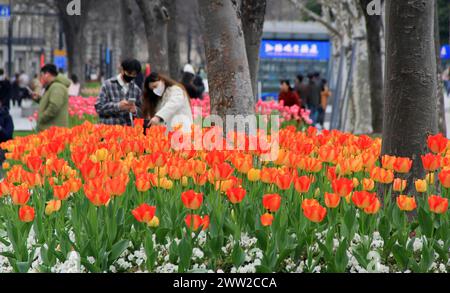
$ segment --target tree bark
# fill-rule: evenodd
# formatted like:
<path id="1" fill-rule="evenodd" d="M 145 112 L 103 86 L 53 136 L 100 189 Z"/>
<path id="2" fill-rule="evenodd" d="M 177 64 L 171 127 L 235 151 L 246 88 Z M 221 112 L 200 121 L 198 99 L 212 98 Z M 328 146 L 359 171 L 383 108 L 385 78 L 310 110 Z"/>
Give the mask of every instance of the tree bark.
<path id="1" fill-rule="evenodd" d="M 380 35 L 382 27 L 382 21 L 381 16 L 373 15 L 369 16 L 367 13 L 366 8 L 372 0 L 360 0 L 360 4 L 366 21 L 367 41 L 369 65 L 369 75 L 370 93 L 372 113 L 372 127 L 374 133 L 381 133 L 383 125 L 383 81 L 382 57 L 381 48 L 381 39 Z"/>
<path id="2" fill-rule="evenodd" d="M 163 4 L 162 0 L 156 0 L 152 1 L 144 0 L 135 0 L 142 14 L 147 40 L 149 56 L 149 60 L 152 70 L 165 74 L 169 74 L 168 45 L 168 30 L 169 14 L 167 8 Z"/>
<path id="3" fill-rule="evenodd" d="M 433 23 L 435 6 L 434 1 L 387 1 L 386 6 L 386 66 L 385 89 L 385 104 L 382 153 L 413 158 L 412 172 L 406 176 L 409 184 L 407 192 L 415 193 L 412 182 L 415 179 L 424 177 L 424 172 L 421 161 L 420 155 L 427 152 L 426 139 L 429 134 L 437 133 L 438 129 L 437 121 L 436 74 L 436 62 Z"/>
<path id="4" fill-rule="evenodd" d="M 68 65 L 68 71 L 72 74 L 76 74 L 81 84 L 83 85 L 85 80 L 85 56 L 86 40 L 84 31 L 88 18 L 91 2 L 88 0 L 81 0 L 81 16 L 71 16 L 67 14 L 67 5 L 72 1 L 68 0 L 58 0 L 60 1 L 55 1 L 62 24 L 66 42 Z"/>
<path id="5" fill-rule="evenodd" d="M 439 113 L 438 117 L 438 125 L 439 131 L 445 136 L 447 136 L 446 117 L 445 109 L 444 92 L 444 85 L 442 81 L 442 70 L 440 53 L 441 51 L 440 37 L 439 22 L 438 8 L 438 4 L 437 0 L 435 0 L 434 30 L 434 36 L 436 57 L 437 71 L 436 73 L 437 77 L 437 93 L 438 109 Z"/>
<path id="6" fill-rule="evenodd" d="M 257 81 L 259 66 L 259 58 L 262 35 L 266 9 L 266 0 L 242 0 L 241 8 L 242 14 L 242 24 L 245 38 L 246 50 L 247 54 L 252 85 L 253 94 L 255 98 L 258 98 Z"/>
<path id="7" fill-rule="evenodd" d="M 169 14 L 168 31 L 168 54 L 169 68 L 170 76 L 175 79 L 178 80 L 180 76 L 181 65 L 180 62 L 180 50 L 179 41 L 180 37 L 178 33 L 177 24 L 178 26 L 177 17 L 178 10 L 177 8 L 178 0 L 165 0 L 164 4 L 168 9 Z"/>
<path id="8" fill-rule="evenodd" d="M 199 10 L 203 23 L 205 48 L 207 60 L 207 69 L 211 100 L 211 113 L 220 116 L 223 120 L 226 115 L 244 115 L 253 114 L 255 102 L 252 93 L 252 88 L 247 55 L 246 52 L 244 35 L 242 29 L 242 23 L 238 13 L 238 6 L 237 1 L 227 0 L 199 0 Z"/>
<path id="9" fill-rule="evenodd" d="M 136 53 L 135 34 L 135 27 L 133 19 L 133 13 L 131 7 L 132 3 L 130 2 L 133 0 L 120 0 L 121 10 L 122 29 L 121 52 L 121 59 L 123 60 L 129 58 L 135 58 Z"/>

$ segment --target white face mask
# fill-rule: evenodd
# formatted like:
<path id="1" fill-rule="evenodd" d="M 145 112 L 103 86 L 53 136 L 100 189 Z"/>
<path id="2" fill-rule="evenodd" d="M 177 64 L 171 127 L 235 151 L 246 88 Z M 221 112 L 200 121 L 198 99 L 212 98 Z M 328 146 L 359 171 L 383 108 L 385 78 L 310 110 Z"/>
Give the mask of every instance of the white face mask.
<path id="1" fill-rule="evenodd" d="M 157 87 L 153 90 L 154 94 L 160 97 L 164 94 L 165 89 L 165 85 L 163 81 L 159 81 L 159 83 Z"/>

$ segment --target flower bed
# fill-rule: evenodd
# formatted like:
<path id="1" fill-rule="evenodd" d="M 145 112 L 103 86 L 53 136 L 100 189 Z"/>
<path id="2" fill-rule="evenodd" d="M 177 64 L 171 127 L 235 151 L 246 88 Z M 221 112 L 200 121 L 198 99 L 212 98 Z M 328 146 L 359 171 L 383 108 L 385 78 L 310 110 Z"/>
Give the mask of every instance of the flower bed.
<path id="1" fill-rule="evenodd" d="M 0 187 L 0 271 L 35 272 L 221 272 L 446 272 L 449 268 L 449 250 L 450 246 L 448 204 L 450 181 L 448 141 L 440 135 L 429 137 L 428 142 L 431 153 L 421 157 L 428 176 L 413 183 L 419 194 L 416 198 L 402 194 L 407 186 L 401 178 L 409 173 L 412 163 L 410 159 L 385 156 L 378 162 L 382 140 L 335 131 L 318 133 L 314 127 L 300 133 L 293 126 L 280 130 L 279 139 L 281 148 L 277 161 L 262 163 L 259 151 L 216 150 L 178 151 L 171 149 L 169 138 L 162 127 L 152 127 L 145 137 L 142 127 L 101 126 L 85 123 L 71 129 L 54 128 L 39 134 L 18 138 L 1 145 L 7 151 L 6 176 Z M 417 214 L 408 221 L 407 211 L 412 211 Z"/>
<path id="2" fill-rule="evenodd" d="M 96 97 L 90 97 L 86 98 L 79 96 L 81 97 L 69 97 L 69 126 L 71 127 L 75 126 L 80 125 L 86 121 L 93 123 L 97 122 L 97 113 L 95 109 Z M 33 115 L 28 118 L 31 121 L 37 121 L 38 117 L 38 112 L 36 111 Z"/>
<path id="3" fill-rule="evenodd" d="M 312 121 L 310 118 L 310 111 L 302 109 L 295 105 L 291 107 L 285 106 L 284 107 L 283 102 L 279 103 L 276 101 L 265 101 L 259 100 L 255 106 L 255 113 L 262 115 L 273 115 L 277 114 L 280 115 L 280 122 L 284 128 L 289 125 L 296 125 L 299 123 L 303 123 L 307 125 L 311 125 Z M 211 114 L 211 110 L 210 99 L 209 95 L 205 95 L 203 99 L 191 99 L 191 103 L 194 119 L 201 117 L 206 117 Z"/>

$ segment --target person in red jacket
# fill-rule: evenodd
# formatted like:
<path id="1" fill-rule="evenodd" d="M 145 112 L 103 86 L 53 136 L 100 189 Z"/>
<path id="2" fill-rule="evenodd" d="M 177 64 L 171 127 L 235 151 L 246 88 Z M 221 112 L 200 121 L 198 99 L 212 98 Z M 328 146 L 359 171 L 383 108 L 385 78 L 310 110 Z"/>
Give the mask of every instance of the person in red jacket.
<path id="1" fill-rule="evenodd" d="M 291 107 L 295 105 L 297 105 L 301 108 L 302 105 L 301 100 L 298 94 L 291 86 L 289 80 L 282 80 L 280 83 L 280 88 L 279 99 L 278 97 L 279 102 L 284 102 L 284 106 L 288 106 Z"/>

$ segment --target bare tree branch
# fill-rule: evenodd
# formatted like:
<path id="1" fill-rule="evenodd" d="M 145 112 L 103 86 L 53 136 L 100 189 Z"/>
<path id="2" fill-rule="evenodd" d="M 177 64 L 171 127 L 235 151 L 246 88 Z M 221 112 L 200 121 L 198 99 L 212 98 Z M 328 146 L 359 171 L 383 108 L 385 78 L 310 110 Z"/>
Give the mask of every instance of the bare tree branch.
<path id="1" fill-rule="evenodd" d="M 330 23 L 325 20 L 317 14 L 306 7 L 304 4 L 297 0 L 290 0 L 291 3 L 298 9 L 307 16 L 323 25 L 328 29 L 330 33 L 335 35 L 340 38 L 342 38 L 342 34 Z"/>

